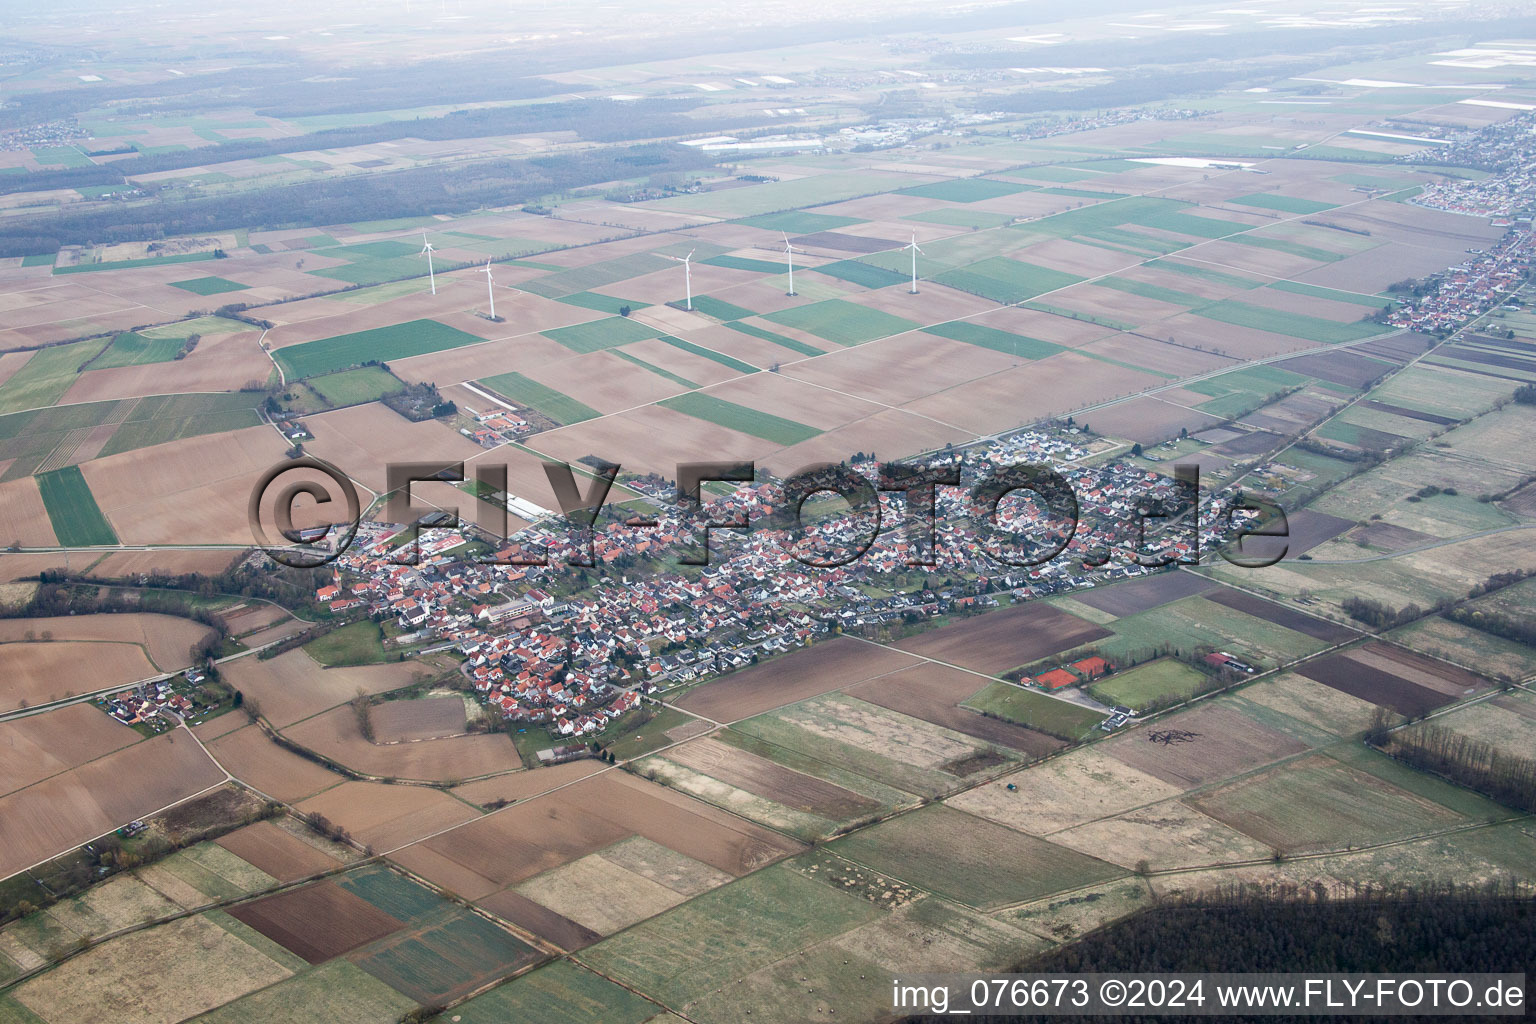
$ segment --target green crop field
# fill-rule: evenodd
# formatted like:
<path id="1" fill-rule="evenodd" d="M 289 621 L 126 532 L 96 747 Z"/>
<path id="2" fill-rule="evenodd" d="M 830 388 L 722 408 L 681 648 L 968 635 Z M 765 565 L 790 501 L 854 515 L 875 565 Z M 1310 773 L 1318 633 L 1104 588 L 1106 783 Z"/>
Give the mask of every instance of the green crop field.
<path id="1" fill-rule="evenodd" d="M 1219 398 L 1235 395 L 1254 397 L 1266 397 L 1279 391 L 1305 384 L 1309 378 L 1272 366 L 1255 366 L 1222 374 L 1186 385 L 1189 390 Z"/>
<path id="2" fill-rule="evenodd" d="M 1162 658 L 1110 676 L 1091 685 L 1090 692 L 1100 700 L 1112 704 L 1119 704 L 1138 709 L 1153 701 L 1169 697 L 1188 698 L 1205 678 L 1199 671 L 1183 663 L 1170 658 Z"/>
<path id="3" fill-rule="evenodd" d="M 763 319 L 799 329 L 841 345 L 854 345 L 915 329 L 918 325 L 903 318 L 841 299 L 830 299 L 769 314 Z"/>
<path id="4" fill-rule="evenodd" d="M 1090 736 L 1103 719 L 1103 715 L 1087 708 L 1013 685 L 997 682 L 988 685 L 965 701 L 963 706 L 1069 740 L 1077 740 Z"/>
<path id="5" fill-rule="evenodd" d="M 801 211 L 786 212 L 765 214 L 744 219 L 740 223 L 746 226 L 792 234 L 809 234 L 825 231 L 831 231 L 864 222 L 856 218 Z"/>
<path id="6" fill-rule="evenodd" d="M 699 384 L 641 359 L 621 349 L 611 349 L 612 354 L 632 364 L 690 390 L 698 388 Z"/>
<path id="7" fill-rule="evenodd" d="M 605 974 L 674 1006 L 686 1004 L 782 958 L 786 950 L 801 949 L 879 918 L 883 912 L 867 901 L 839 891 L 779 864 L 703 895 L 582 951 L 579 958 Z"/>
<path id="8" fill-rule="evenodd" d="M 823 274 L 869 288 L 880 288 L 892 285 L 910 283 L 910 274 L 905 275 L 882 267 L 856 260 L 844 260 L 811 268 L 816 273 Z"/>
<path id="9" fill-rule="evenodd" d="M 676 267 L 674 262 L 656 254 L 641 252 L 579 267 L 560 270 L 519 284 L 518 289 L 549 298 L 557 298 L 606 286 L 658 271 Z"/>
<path id="10" fill-rule="evenodd" d="M 1168 644 L 1185 651 L 1207 648 L 1229 651 L 1265 668 L 1315 653 L 1328 645 L 1315 638 L 1200 597 L 1195 596 L 1118 619 L 1106 626 L 1115 636 L 1096 641 L 1093 646 L 1110 661 L 1126 660 L 1135 654 L 1152 651 Z"/>
<path id="11" fill-rule="evenodd" d="M 1231 241 L 1252 247 L 1261 248 L 1282 252 L 1303 258 L 1325 263 L 1342 259 L 1344 254 L 1284 239 L 1249 233 L 1233 237 Z"/>
<path id="12" fill-rule="evenodd" d="M 1170 210 L 1162 210 L 1140 218 L 1135 223 L 1142 226 L 1173 233 L 1211 239 L 1226 237 L 1249 230 L 1249 225 L 1211 217 Z"/>
<path id="13" fill-rule="evenodd" d="M 801 341 L 768 331 L 754 325 L 738 322 L 734 322 L 730 325 L 733 330 L 767 341 L 803 355 L 813 356 L 822 354 L 824 350 L 816 348 Z"/>
<path id="14" fill-rule="evenodd" d="M 738 320 L 755 315 L 755 311 L 736 305 L 721 299 L 706 295 L 694 297 L 693 306 L 695 310 L 713 318 L 726 322 Z"/>
<path id="15" fill-rule="evenodd" d="M 1062 166 L 1040 166 L 1026 168 L 1005 172 L 1005 176 L 1059 183 L 1069 183 L 1099 177 L 1096 172 L 1082 168 Z"/>
<path id="16" fill-rule="evenodd" d="M 1381 309 L 1392 304 L 1391 299 L 1338 290 L 1320 286 L 1288 281 L 1273 282 L 1269 287 L 1277 290 L 1363 306 L 1375 309 Z"/>
<path id="17" fill-rule="evenodd" d="M 306 379 L 303 384 L 318 396 L 327 408 L 342 407 L 370 402 L 405 389 L 404 383 L 383 368 L 374 366 L 367 366 Z"/>
<path id="18" fill-rule="evenodd" d="M 1332 344 L 1366 338 L 1394 331 L 1394 327 L 1369 321 L 1347 322 L 1342 323 L 1311 316 L 1256 306 L 1232 300 L 1224 300 L 1204 306 L 1194 312 L 1204 318 L 1322 343 Z"/>
<path id="19" fill-rule="evenodd" d="M 1264 281 L 1214 269 L 1206 266 L 1188 263 L 1175 259 L 1158 259 L 1145 265 L 1151 269 L 1170 271 L 1241 289 L 1248 289 L 1263 286 Z"/>
<path id="20" fill-rule="evenodd" d="M 351 871 L 335 879 L 340 886 L 397 919 L 414 925 L 423 921 L 434 911 L 443 906 L 443 900 L 432 891 L 379 864 L 375 864 Z"/>
<path id="21" fill-rule="evenodd" d="M 901 219 L 926 223 L 932 223 L 976 229 L 1000 227 L 1011 223 L 1014 219 L 1013 215 L 961 208 L 944 208 L 935 210 L 905 215 Z"/>
<path id="22" fill-rule="evenodd" d="M 52 405 L 60 399 L 76 378 L 80 366 L 91 359 L 105 347 L 106 342 L 97 339 L 39 349 L 7 380 L 0 387 L 0 414 Z"/>
<path id="23" fill-rule="evenodd" d="M 756 259 L 727 255 L 721 255 L 700 261 L 709 265 L 758 273 L 777 274 L 785 269 L 785 264 Z"/>
<path id="24" fill-rule="evenodd" d="M 672 336 L 663 334 L 657 339 L 668 345 L 723 365 L 742 374 L 758 373 L 758 367 L 727 355 Z"/>
<path id="25" fill-rule="evenodd" d="M 395 991 L 345 959 L 335 959 L 215 1009 L 197 1019 L 208 1024 L 286 1024 L 299 1020 L 322 1020 L 332 1024 L 375 1024 L 380 1021 L 394 1021 L 417 1007 L 413 1000 Z"/>
<path id="26" fill-rule="evenodd" d="M 87 263 L 65 266 L 56 266 L 53 271 L 53 275 L 60 275 L 108 270 L 133 269 L 154 266 L 207 261 L 215 259 L 213 252 L 205 252 L 158 257 L 153 257 L 109 262 Z"/>
<path id="27" fill-rule="evenodd" d="M 337 336 L 280 349 L 272 353 L 289 380 L 322 375 L 372 361 L 388 361 L 484 342 L 481 338 L 429 319 L 414 321 Z"/>
<path id="28" fill-rule="evenodd" d="M 1030 186 L 981 178 L 963 178 L 932 183 L 901 190 L 899 194 L 960 203 L 971 203 L 1000 197 L 1028 190 Z"/>
<path id="29" fill-rule="evenodd" d="M 899 878 L 966 906 L 987 909 L 1018 903 L 1126 875 L 1125 869 L 939 804 L 898 817 L 831 843 L 828 848 L 839 855 L 887 875 Z"/>
<path id="30" fill-rule="evenodd" d="M 37 476 L 38 487 L 55 534 L 62 546 L 116 545 L 118 538 L 99 507 L 78 466 L 68 466 Z"/>
<path id="31" fill-rule="evenodd" d="M 1298 214 L 1312 214 L 1335 208 L 1335 204 L 1270 193 L 1256 193 L 1245 196 L 1234 198 L 1227 201 L 1234 204 Z"/>
<path id="32" fill-rule="evenodd" d="M 41 165 L 51 167 L 77 168 L 94 166 L 93 162 L 77 147 L 63 146 L 36 148 L 31 150 L 32 157 Z"/>
<path id="33" fill-rule="evenodd" d="M 818 436 L 821 431 L 797 422 L 701 393 L 692 392 L 663 400 L 658 404 L 691 416 L 786 446 L 795 444 Z"/>
<path id="34" fill-rule="evenodd" d="M 580 354 L 585 354 L 616 347 L 627 343 L 658 337 L 662 331 L 620 316 L 615 316 L 586 323 L 543 331 L 542 335 Z"/>
<path id="35" fill-rule="evenodd" d="M 178 282 L 172 282 L 171 286 L 203 296 L 213 295 L 242 290 L 247 290 L 250 286 L 215 276 L 207 276 Z"/>
<path id="36" fill-rule="evenodd" d="M 567 960 L 557 960 L 453 1008 L 453 1015 L 465 1024 L 503 1024 L 526 1021 L 541 1024 L 640 1024 L 662 1014 L 662 1008 L 630 990 Z"/>
<path id="37" fill-rule="evenodd" d="M 1062 346 L 990 327 L 965 321 L 956 321 L 925 328 L 923 332 L 1031 360 L 1042 358 L 1066 350 Z"/>
<path id="38" fill-rule="evenodd" d="M 958 269 L 943 272 L 933 277 L 936 282 L 1001 303 L 1016 303 L 1082 281 L 1079 276 L 1002 257 L 992 257 Z"/>
<path id="39" fill-rule="evenodd" d="M 633 311 L 649 308 L 650 304 L 593 292 L 578 292 L 558 297 L 556 301 L 613 315 L 621 315 L 621 311 L 626 307 Z"/>
<path id="40" fill-rule="evenodd" d="M 382 663 L 385 659 L 383 644 L 383 634 L 379 624 L 370 620 L 363 620 L 333 630 L 305 644 L 303 649 L 320 665 L 328 667 Z"/>
<path id="41" fill-rule="evenodd" d="M 482 384 L 498 394 L 512 401 L 532 408 L 558 423 L 565 425 L 599 417 L 598 412 L 573 398 L 517 372 L 510 372 L 481 380 Z"/>
<path id="42" fill-rule="evenodd" d="M 259 425 L 261 420 L 256 408 L 260 395 L 231 393 L 154 396 L 138 400 L 99 454 L 105 456 L 184 438 L 241 429 Z"/>
<path id="43" fill-rule="evenodd" d="M 1122 277 L 1110 277 L 1094 282 L 1098 285 L 1142 297 L 1187 307 L 1198 307 L 1207 304 L 1209 300 L 1192 294 L 1160 286 Z"/>
<path id="44" fill-rule="evenodd" d="M 57 258 L 57 253 L 39 253 L 26 256 L 22 258 L 21 266 L 25 267 L 48 266 L 52 267 L 55 263 Z"/>
<path id="45" fill-rule="evenodd" d="M 446 908 L 414 930 L 396 933 L 351 956 L 361 969 L 424 1005 L 440 1005 L 475 990 L 542 957 L 542 953 L 481 916 L 459 907 Z"/>
<path id="46" fill-rule="evenodd" d="M 173 361 L 176 355 L 183 348 L 184 340 L 179 338 L 165 338 L 151 339 L 133 332 L 125 332 L 117 335 L 105 351 L 89 364 L 90 370 Z"/>

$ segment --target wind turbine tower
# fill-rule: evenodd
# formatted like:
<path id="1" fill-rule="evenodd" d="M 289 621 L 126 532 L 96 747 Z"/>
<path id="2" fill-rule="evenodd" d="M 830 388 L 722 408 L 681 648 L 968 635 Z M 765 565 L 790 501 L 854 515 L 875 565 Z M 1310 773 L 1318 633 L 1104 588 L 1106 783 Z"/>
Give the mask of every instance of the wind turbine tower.
<path id="1" fill-rule="evenodd" d="M 917 255 L 921 253 L 925 255 L 916 242 L 915 237 L 915 232 L 913 232 L 911 240 L 908 246 L 902 247 L 905 249 L 910 249 L 912 254 L 911 259 L 911 285 L 910 294 L 918 294 L 918 280 L 916 259 Z"/>
<path id="2" fill-rule="evenodd" d="M 685 309 L 689 311 L 693 310 L 691 298 L 691 257 L 697 249 L 691 251 L 684 257 L 680 258 L 668 255 L 667 258 L 683 264 L 685 268 L 685 282 L 686 296 Z"/>
<path id="3" fill-rule="evenodd" d="M 488 295 L 489 299 L 490 317 L 493 321 L 497 319 L 494 304 L 493 276 L 492 275 L 492 262 L 488 260 L 483 270 L 487 277 Z"/>
<path id="4" fill-rule="evenodd" d="M 429 280 L 431 287 L 431 294 L 435 296 L 435 276 L 433 267 L 432 254 L 435 250 L 427 239 L 426 231 L 423 231 L 423 236 L 424 246 L 420 254 L 426 256 L 429 269 Z"/>
<path id="5" fill-rule="evenodd" d="M 787 237 L 787 233 L 781 232 L 783 236 L 788 269 L 788 289 L 787 294 L 791 296 L 796 295 L 793 280 L 793 258 L 794 249 Z"/>

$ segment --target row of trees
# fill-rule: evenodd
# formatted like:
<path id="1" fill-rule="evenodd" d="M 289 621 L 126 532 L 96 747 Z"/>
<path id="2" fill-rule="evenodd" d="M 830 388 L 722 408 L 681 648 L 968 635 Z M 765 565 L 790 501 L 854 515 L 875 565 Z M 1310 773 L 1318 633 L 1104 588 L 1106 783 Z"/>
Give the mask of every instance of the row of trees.
<path id="1" fill-rule="evenodd" d="M 1431 724 L 1420 725 L 1390 734 L 1376 744 L 1394 757 L 1416 768 L 1441 775 L 1453 782 L 1523 811 L 1536 813 L 1536 758 L 1521 757 L 1504 752 L 1494 745 L 1456 732 L 1449 728 Z"/>

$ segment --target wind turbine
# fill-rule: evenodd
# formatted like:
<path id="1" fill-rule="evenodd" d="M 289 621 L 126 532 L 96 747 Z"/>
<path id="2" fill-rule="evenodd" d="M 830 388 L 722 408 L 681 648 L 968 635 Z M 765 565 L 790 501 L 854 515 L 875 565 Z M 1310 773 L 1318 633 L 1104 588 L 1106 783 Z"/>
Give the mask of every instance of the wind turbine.
<path id="1" fill-rule="evenodd" d="M 787 294 L 791 296 L 796 295 L 793 283 L 793 261 L 792 257 L 795 250 L 787 238 L 787 234 L 781 231 L 784 241 L 784 251 L 786 255 L 788 270 L 788 289 Z"/>
<path id="2" fill-rule="evenodd" d="M 691 250 L 686 256 L 681 258 L 665 254 L 669 259 L 683 263 L 685 270 L 685 278 L 686 298 L 685 309 L 689 311 L 693 310 L 691 299 L 691 258 L 696 250 Z"/>
<path id="3" fill-rule="evenodd" d="M 925 255 L 916 242 L 914 230 L 911 241 L 908 246 L 904 246 L 903 249 L 910 249 L 912 253 L 911 259 L 912 271 L 912 280 L 910 294 L 918 294 L 918 283 L 916 257 L 920 253 Z"/>
<path id="4" fill-rule="evenodd" d="M 492 267 L 493 266 L 489 258 L 483 270 L 487 277 L 488 294 L 490 307 L 490 319 L 494 321 L 496 317 L 494 302 Z"/>
<path id="5" fill-rule="evenodd" d="M 435 251 L 428 240 L 426 232 L 423 230 L 423 236 L 424 246 L 420 254 L 425 255 L 427 259 L 429 270 L 429 281 L 431 285 L 431 294 L 435 296 L 435 276 L 433 267 L 432 254 Z"/>

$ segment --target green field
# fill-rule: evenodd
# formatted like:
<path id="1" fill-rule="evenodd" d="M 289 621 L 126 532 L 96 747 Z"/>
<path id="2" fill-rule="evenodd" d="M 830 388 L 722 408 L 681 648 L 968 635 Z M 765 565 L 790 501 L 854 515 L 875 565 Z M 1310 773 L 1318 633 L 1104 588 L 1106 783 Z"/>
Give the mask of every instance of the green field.
<path id="1" fill-rule="evenodd" d="M 933 278 L 936 282 L 1006 304 L 1021 302 L 1041 294 L 1059 289 L 1083 280 L 1078 276 L 1004 257 L 992 257 L 955 270 L 944 271 Z"/>
<path id="2" fill-rule="evenodd" d="M 937 182 L 900 190 L 899 194 L 960 203 L 971 203 L 1000 197 L 1028 190 L 1029 186 L 981 178 L 963 178 Z"/>
<path id="3" fill-rule="evenodd" d="M 77 168 L 94 166 L 93 162 L 77 146 L 60 146 L 35 148 L 30 151 L 34 159 L 41 165 L 48 167 L 56 167 Z"/>
<path id="4" fill-rule="evenodd" d="M 158 257 L 154 257 L 110 262 L 86 263 L 54 268 L 53 275 L 59 275 L 110 270 L 121 270 L 184 263 L 208 261 L 216 258 L 212 252 L 205 252 Z"/>
<path id="5" fill-rule="evenodd" d="M 903 274 L 875 265 L 854 260 L 843 260 L 812 268 L 812 271 L 869 288 L 876 289 L 910 282 L 910 274 Z"/>
<path id="6" fill-rule="evenodd" d="M 936 210 L 904 215 L 903 220 L 932 223 L 976 229 L 1001 227 L 1014 221 L 1013 215 L 961 208 L 944 208 Z"/>
<path id="7" fill-rule="evenodd" d="M 541 1024 L 642 1024 L 661 1013 L 661 1007 L 627 989 L 567 960 L 555 961 L 455 1007 L 452 1015 L 466 1024 L 506 1024 L 510 1022 L 537 1022 Z"/>
<path id="8" fill-rule="evenodd" d="M 322 375 L 372 361 L 387 361 L 480 343 L 485 340 L 428 318 L 337 336 L 280 349 L 272 353 L 289 380 Z"/>
<path id="9" fill-rule="evenodd" d="M 399 920 L 413 925 L 421 922 L 443 905 L 443 901 L 437 894 L 380 864 L 375 864 L 348 872 L 335 879 L 338 885 Z"/>
<path id="10" fill-rule="evenodd" d="M 483 384 L 498 394 L 516 403 L 533 408 L 557 423 L 566 425 L 598 417 L 598 412 L 582 403 L 515 371 L 480 380 Z"/>
<path id="11" fill-rule="evenodd" d="M 57 258 L 57 253 L 38 253 L 29 255 L 23 257 L 21 263 L 21 267 L 53 266 Z"/>
<path id="12" fill-rule="evenodd" d="M 1186 307 L 1199 307 L 1205 305 L 1209 300 L 1192 294 L 1160 286 L 1122 277 L 1110 277 L 1094 282 L 1100 286 L 1113 289 L 1142 297 Z"/>
<path id="13" fill-rule="evenodd" d="M 779 864 L 714 890 L 591 947 L 580 954 L 580 959 L 599 971 L 675 1007 L 687 1004 L 783 957 L 786 951 L 800 949 L 881 917 L 881 911 L 863 899 L 842 893 Z"/>
<path id="14" fill-rule="evenodd" d="M 1381 309 L 1391 305 L 1393 300 L 1353 292 L 1341 291 L 1325 287 L 1289 281 L 1280 281 L 1268 285 L 1273 289 L 1346 303 L 1350 303 L 1376 309 Z"/>
<path id="15" fill-rule="evenodd" d="M 38 487 L 55 534 L 60 544 L 69 547 L 118 544 L 118 538 L 99 507 L 78 466 L 69 466 L 37 476 Z"/>
<path id="16" fill-rule="evenodd" d="M 726 255 L 722 255 L 699 261 L 709 265 L 758 273 L 776 274 L 785 269 L 785 264 L 755 259 Z"/>
<path id="17" fill-rule="evenodd" d="M 733 330 L 767 341 L 803 355 L 813 356 L 822 354 L 824 350 L 813 347 L 801 341 L 768 331 L 754 325 L 734 321 L 730 326 Z"/>
<path id="18" fill-rule="evenodd" d="M 797 422 L 698 392 L 691 392 L 663 400 L 658 404 L 682 413 L 786 446 L 808 440 L 819 435 L 822 431 Z"/>
<path id="19" fill-rule="evenodd" d="M 104 348 L 106 341 L 96 339 L 38 349 L 10 378 L 0 385 L 0 414 L 52 405 L 60 399 L 76 378 L 80 366 L 91 359 Z"/>
<path id="20" fill-rule="evenodd" d="M 615 316 L 586 323 L 543 331 L 542 335 L 578 353 L 585 354 L 616 347 L 628 343 L 657 337 L 661 334 L 660 330 L 620 316 Z"/>
<path id="21" fill-rule="evenodd" d="M 1227 200 L 1234 204 L 1304 215 L 1317 213 L 1335 208 L 1335 204 L 1270 193 L 1256 193 Z"/>
<path id="22" fill-rule="evenodd" d="M 1188 389 L 1220 399 L 1239 396 L 1244 400 L 1256 403 L 1249 408 L 1257 408 L 1257 401 L 1284 390 L 1305 384 L 1309 378 L 1272 366 L 1255 366 L 1222 374 L 1186 385 Z"/>
<path id="23" fill-rule="evenodd" d="M 198 1018 L 208 1024 L 285 1024 L 298 1020 L 322 1020 L 332 1024 L 375 1024 L 380 1021 L 393 1021 L 417 1007 L 414 1001 L 395 991 L 345 959 L 338 958 L 217 1008 Z"/>
<path id="24" fill-rule="evenodd" d="M 1234 237 L 1230 240 L 1247 246 L 1277 251 L 1323 263 L 1333 262 L 1342 259 L 1344 254 L 1284 239 L 1249 233 Z"/>
<path id="25" fill-rule="evenodd" d="M 323 404 L 321 408 L 336 408 L 376 401 L 388 394 L 399 392 L 405 388 L 404 383 L 383 368 L 376 366 L 366 366 L 310 378 L 301 384 L 315 394 Z"/>
<path id="26" fill-rule="evenodd" d="M 384 983 L 424 1005 L 438 1005 L 463 996 L 542 957 L 541 953 L 476 913 L 457 907 L 446 907 L 429 920 L 411 931 L 397 933 L 351 956 L 358 966 Z"/>
<path id="27" fill-rule="evenodd" d="M 621 315 L 621 311 L 627 306 L 632 311 L 648 308 L 650 304 L 593 292 L 579 292 L 558 297 L 556 301 L 613 315 Z"/>
<path id="28" fill-rule="evenodd" d="M 1147 264 L 1149 269 L 1166 270 L 1241 289 L 1248 289 L 1263 286 L 1264 281 L 1214 269 L 1206 266 L 1186 263 L 1176 259 L 1158 259 Z"/>
<path id="29" fill-rule="evenodd" d="M 1006 176 L 1058 183 L 1069 183 L 1094 178 L 1099 176 L 1096 172 L 1082 168 L 1062 166 L 1041 166 L 1023 168 L 1006 172 Z"/>
<path id="30" fill-rule="evenodd" d="M 196 394 L 156 396 L 137 400 L 99 454 L 105 456 L 184 438 L 241 429 L 259 425 L 262 421 L 256 409 L 260 394 L 235 393 Z"/>
<path id="31" fill-rule="evenodd" d="M 694 310 L 719 320 L 728 322 L 738 320 L 755 315 L 755 311 L 736 305 L 721 299 L 706 295 L 694 297 L 693 302 Z"/>
<path id="32" fill-rule="evenodd" d="M 171 286 L 200 295 L 205 296 L 250 289 L 249 286 L 215 276 L 207 276 L 179 282 L 172 282 Z"/>
<path id="33" fill-rule="evenodd" d="M 670 335 L 659 335 L 658 340 L 673 347 L 710 360 L 725 366 L 742 374 L 749 374 L 759 372 L 757 367 L 720 352 L 709 349 Z"/>
<path id="34" fill-rule="evenodd" d="M 1115 636 L 1095 641 L 1094 648 L 1111 661 L 1128 660 L 1132 655 L 1153 651 L 1168 644 L 1186 652 L 1206 648 L 1229 651 L 1265 668 L 1317 652 L 1327 645 L 1322 641 L 1198 596 L 1194 596 L 1139 613 L 1122 617 L 1107 625 Z"/>
<path id="35" fill-rule="evenodd" d="M 955 321 L 926 328 L 923 332 L 1031 360 L 1038 359 L 1066 350 L 1062 346 L 1001 330 L 965 321 Z"/>
<path id="36" fill-rule="evenodd" d="M 840 299 L 829 299 L 764 315 L 764 319 L 801 330 L 841 345 L 854 345 L 890 336 L 917 328 L 917 324 L 885 312 Z"/>
<path id="37" fill-rule="evenodd" d="M 326 667 L 372 664 L 385 662 L 385 653 L 383 649 L 383 634 L 379 624 L 368 619 L 347 625 L 323 635 L 305 644 L 304 649 L 316 662 Z"/>
<path id="38" fill-rule="evenodd" d="M 699 384 L 695 382 L 643 360 L 621 349 L 611 349 L 612 354 L 632 364 L 690 390 L 698 388 Z"/>
<path id="39" fill-rule="evenodd" d="M 1124 876 L 1125 869 L 945 806 L 933 804 L 833 842 L 828 848 L 843 857 L 918 886 L 966 906 L 985 910 L 1022 902 Z"/>
<path id="40" fill-rule="evenodd" d="M 579 267 L 563 269 L 519 284 L 518 289 L 549 298 L 559 298 L 622 282 L 646 274 L 675 267 L 674 262 L 656 254 L 641 252 Z"/>
<path id="41" fill-rule="evenodd" d="M 1152 213 L 1137 220 L 1136 224 L 1158 230 L 1208 239 L 1224 238 L 1249 230 L 1249 225 L 1216 218 L 1169 210 L 1163 210 Z"/>
<path id="42" fill-rule="evenodd" d="M 1204 318 L 1322 343 L 1332 344 L 1363 339 L 1396 330 L 1391 326 L 1367 321 L 1347 322 L 1342 323 L 1311 316 L 1256 306 L 1232 300 L 1224 300 L 1206 305 L 1194 312 Z"/>
<path id="43" fill-rule="evenodd" d="M 184 344 L 184 340 L 177 338 L 163 338 L 151 339 L 133 332 L 125 332 L 117 335 L 105 351 L 88 365 L 90 370 L 173 361 Z"/>
<path id="44" fill-rule="evenodd" d="M 1097 699 L 1112 704 L 1119 704 L 1138 709 L 1153 701 L 1169 697 L 1188 698 L 1206 677 L 1192 667 L 1173 659 L 1164 658 L 1156 660 L 1107 677 L 1089 687 L 1090 691 Z"/>
<path id="45" fill-rule="evenodd" d="M 810 234 L 826 231 L 835 231 L 843 227 L 861 223 L 861 219 L 800 211 L 788 211 L 745 218 L 740 223 L 746 226 L 792 234 Z"/>
<path id="46" fill-rule="evenodd" d="M 1092 735 L 1104 716 L 1087 708 L 1006 683 L 993 682 L 963 702 L 966 707 L 1069 740 L 1078 740 Z"/>

